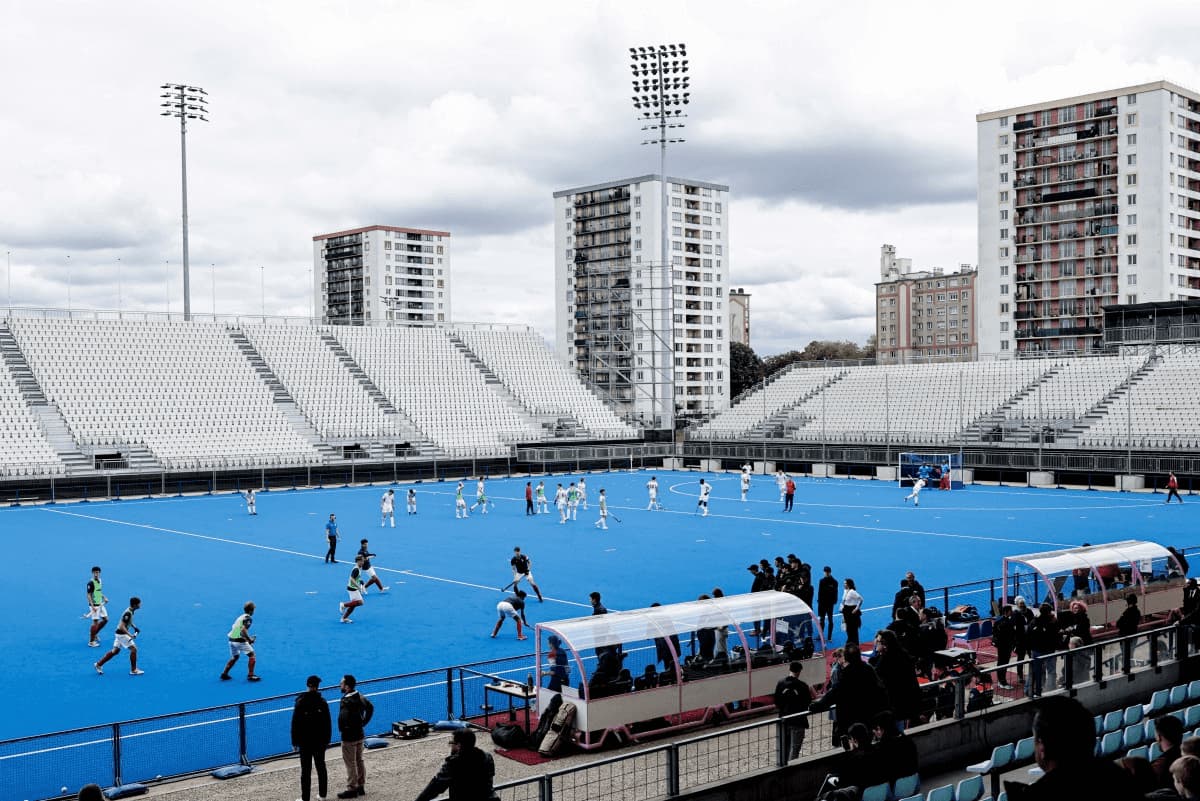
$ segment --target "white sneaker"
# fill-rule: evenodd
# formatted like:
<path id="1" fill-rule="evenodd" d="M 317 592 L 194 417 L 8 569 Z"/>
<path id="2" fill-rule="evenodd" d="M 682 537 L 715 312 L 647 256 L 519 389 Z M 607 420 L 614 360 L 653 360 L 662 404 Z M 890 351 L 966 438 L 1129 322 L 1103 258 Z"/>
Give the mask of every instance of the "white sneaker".
<path id="1" fill-rule="evenodd" d="M 133 676 L 142 675 L 146 672 L 140 669 L 133 669 L 130 671 L 130 675 L 135 675 Z"/>
<path id="2" fill-rule="evenodd" d="M 104 672 L 102 666 L 98 663 L 94 663 L 93 667 L 99 675 L 103 675 Z"/>
<path id="3" fill-rule="evenodd" d="M 353 620 L 349 618 L 342 618 L 341 617 L 340 622 L 344 624 L 348 624 L 353 623 Z"/>
<path id="4" fill-rule="evenodd" d="M 344 603 L 346 602 L 339 602 L 339 612 L 340 612 L 344 613 L 346 604 Z"/>
<path id="5" fill-rule="evenodd" d="M 380 592 L 382 592 L 380 593 L 386 592 L 390 589 L 390 585 L 388 586 L 384 586 Z"/>

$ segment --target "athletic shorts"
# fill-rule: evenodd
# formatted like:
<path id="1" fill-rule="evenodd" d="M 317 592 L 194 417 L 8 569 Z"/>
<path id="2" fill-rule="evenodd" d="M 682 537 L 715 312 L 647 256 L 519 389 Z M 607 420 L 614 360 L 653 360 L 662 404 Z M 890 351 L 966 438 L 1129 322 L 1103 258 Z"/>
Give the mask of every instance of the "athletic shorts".
<path id="1" fill-rule="evenodd" d="M 350 602 L 357 602 L 362 603 L 363 599 L 361 591 L 357 590 L 348 590 L 348 593 Z"/>
<path id="2" fill-rule="evenodd" d="M 377 575 L 374 566 L 366 568 L 366 573 L 373 578 L 377 579 Z"/>
<path id="3" fill-rule="evenodd" d="M 465 499 L 456 499 L 456 506 L 460 508 L 465 508 L 467 504 Z"/>
<path id="4" fill-rule="evenodd" d="M 518 614 L 512 605 L 512 604 L 506 601 L 502 601 L 497 604 L 498 619 L 502 621 L 507 617 L 518 619 Z"/>
<path id="5" fill-rule="evenodd" d="M 134 647 L 134 638 L 127 634 L 116 634 L 114 638 L 113 647 L 115 649 L 129 649 Z"/>
<path id="6" fill-rule="evenodd" d="M 108 615 L 105 606 L 102 604 L 93 607 L 89 607 L 89 616 L 94 622 L 102 619 L 107 619 Z"/>
<path id="7" fill-rule="evenodd" d="M 513 572 L 513 582 L 514 587 L 520 580 L 527 580 L 532 584 L 536 583 L 533 576 L 532 571 L 524 573 Z"/>
<path id="8" fill-rule="evenodd" d="M 249 655 L 253 655 L 253 648 L 251 643 L 243 641 L 239 641 L 229 640 L 230 657 L 237 657 L 244 654 Z"/>

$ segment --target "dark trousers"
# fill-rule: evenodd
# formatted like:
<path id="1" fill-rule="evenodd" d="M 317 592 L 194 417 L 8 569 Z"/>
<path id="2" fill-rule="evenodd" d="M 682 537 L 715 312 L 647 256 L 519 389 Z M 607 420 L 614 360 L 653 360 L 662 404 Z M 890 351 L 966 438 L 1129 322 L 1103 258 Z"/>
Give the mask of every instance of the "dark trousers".
<path id="1" fill-rule="evenodd" d="M 824 633 L 825 641 L 832 640 L 834 628 L 834 608 L 819 607 L 819 627 Z"/>
<path id="2" fill-rule="evenodd" d="M 526 498 L 526 515 L 534 515 L 535 513 L 533 500 L 530 498 Z"/>
<path id="3" fill-rule="evenodd" d="M 300 780 L 302 801 L 310 801 L 311 777 L 312 768 L 315 763 L 318 781 L 318 796 L 322 798 L 327 797 L 327 773 L 325 761 L 325 746 L 300 746 L 299 751 L 301 770 Z"/>
<path id="4" fill-rule="evenodd" d="M 784 511 L 792 511 L 793 508 L 794 494 L 788 493 L 790 494 L 785 495 L 785 500 Z"/>
<path id="5" fill-rule="evenodd" d="M 325 563 L 336 563 L 336 541 L 330 541 L 327 553 L 325 556 Z"/>
<path id="6" fill-rule="evenodd" d="M 1176 498 L 1181 504 L 1183 503 L 1182 499 L 1178 492 L 1177 488 L 1168 488 L 1168 494 L 1166 499 L 1166 503 L 1169 503 L 1172 497 Z"/>
<path id="7" fill-rule="evenodd" d="M 998 684 L 1008 684 L 1007 679 L 1007 670 L 1003 668 L 1009 663 L 1013 649 L 1011 645 L 1005 646 L 997 645 L 996 676 L 996 680 Z"/>

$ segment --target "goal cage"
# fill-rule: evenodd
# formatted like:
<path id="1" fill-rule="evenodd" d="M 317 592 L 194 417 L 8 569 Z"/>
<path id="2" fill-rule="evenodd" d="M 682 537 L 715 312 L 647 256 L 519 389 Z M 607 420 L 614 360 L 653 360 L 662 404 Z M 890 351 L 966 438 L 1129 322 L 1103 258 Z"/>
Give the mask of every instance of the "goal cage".
<path id="1" fill-rule="evenodd" d="M 899 456 L 897 475 L 899 487 L 911 487 L 918 478 L 924 478 L 927 489 L 937 489 L 943 485 L 942 476 L 948 472 L 950 478 L 947 489 L 962 489 L 961 454 L 955 453 L 902 452 Z"/>

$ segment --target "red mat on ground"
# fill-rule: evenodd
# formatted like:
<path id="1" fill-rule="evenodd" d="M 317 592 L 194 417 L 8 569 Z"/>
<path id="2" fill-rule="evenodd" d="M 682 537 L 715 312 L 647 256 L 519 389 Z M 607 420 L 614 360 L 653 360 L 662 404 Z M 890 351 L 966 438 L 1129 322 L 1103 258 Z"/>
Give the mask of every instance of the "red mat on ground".
<path id="1" fill-rule="evenodd" d="M 514 749 L 508 749 L 496 748 L 494 752 L 497 756 L 502 756 L 526 765 L 536 765 L 550 762 L 553 758 L 540 755 L 537 751 L 526 748 Z"/>

